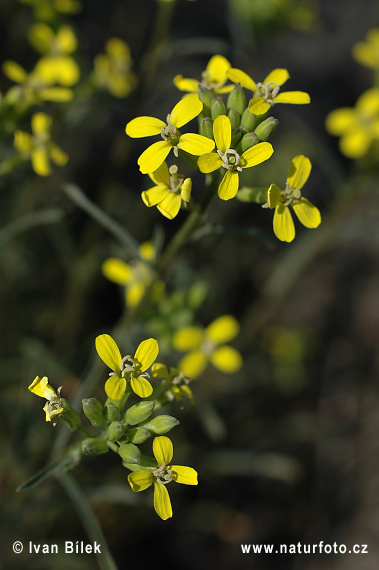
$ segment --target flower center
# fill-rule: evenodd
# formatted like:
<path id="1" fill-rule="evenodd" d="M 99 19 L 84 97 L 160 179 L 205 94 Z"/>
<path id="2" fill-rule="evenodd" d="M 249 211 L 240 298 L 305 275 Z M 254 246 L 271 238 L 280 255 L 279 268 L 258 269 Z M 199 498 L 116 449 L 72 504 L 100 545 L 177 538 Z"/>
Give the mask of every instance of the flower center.
<path id="1" fill-rule="evenodd" d="M 170 123 L 170 113 L 167 117 L 167 125 L 161 128 L 161 135 L 164 140 L 169 142 L 174 148 L 174 152 L 175 156 L 178 156 L 178 149 L 177 145 L 180 139 L 180 132 L 176 129 L 175 125 Z"/>
<path id="2" fill-rule="evenodd" d="M 172 471 L 166 467 L 166 463 L 164 461 L 163 463 L 159 468 L 154 471 L 153 470 L 153 475 L 157 478 L 158 482 L 165 485 L 169 483 L 173 480 Z"/>
<path id="3" fill-rule="evenodd" d="M 224 153 L 220 150 L 216 150 L 223 162 L 222 167 L 228 170 L 238 171 L 242 171 L 242 168 L 239 166 L 241 157 L 236 150 L 232 149 L 227 149 Z"/>
<path id="4" fill-rule="evenodd" d="M 274 99 L 280 91 L 280 86 L 273 82 L 266 84 L 259 82 L 257 85 L 256 97 L 261 97 L 268 103 L 272 105 L 274 103 Z"/>
<path id="5" fill-rule="evenodd" d="M 284 205 L 287 206 L 298 203 L 300 201 L 301 197 L 301 191 L 297 189 L 294 189 L 290 188 L 288 182 L 286 182 L 286 185 L 284 190 L 281 194 L 285 201 L 284 200 Z"/>

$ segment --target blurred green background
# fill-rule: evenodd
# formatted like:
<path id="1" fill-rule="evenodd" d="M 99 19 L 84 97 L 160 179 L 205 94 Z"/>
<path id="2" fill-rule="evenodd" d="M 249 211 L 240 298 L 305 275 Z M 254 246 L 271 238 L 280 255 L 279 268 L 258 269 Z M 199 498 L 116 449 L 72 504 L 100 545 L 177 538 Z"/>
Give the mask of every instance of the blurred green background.
<path id="1" fill-rule="evenodd" d="M 94 338 L 112 329 L 124 309 L 123 290 L 103 278 L 101 263 L 111 255 L 128 258 L 113 237 L 66 197 L 61 184 L 73 183 L 142 242 L 153 237 L 166 243 L 185 220 L 185 211 L 171 222 L 143 204 L 139 193 L 148 187 L 147 177 L 140 174 L 136 162 L 147 141 L 125 137 L 125 123 L 138 114 L 164 118 L 180 97 L 171 80 L 177 74 L 198 79 L 211 56 L 219 52 L 258 81 L 278 66 L 290 70 L 288 89 L 308 91 L 312 99 L 311 106 L 277 106 L 273 113 L 281 122 L 272 142 L 276 151 L 270 161 L 244 174 L 243 184 L 284 184 L 289 163 L 296 154 L 306 154 L 314 164 L 306 195 L 322 211 L 323 223 L 316 231 L 297 226 L 297 237 L 291 245 L 279 243 L 272 232 L 272 213 L 255 204 L 213 201 L 205 231 L 184 248 L 167 274 L 167 291 L 187 288 L 199 281 L 207 284 L 206 300 L 196 314 L 196 321 L 206 326 L 221 314 L 234 314 L 242 326 L 234 345 L 244 355 L 244 368 L 232 378 L 210 367 L 193 385 L 196 406 L 171 404 L 169 412 L 182 422 L 172 433 L 176 463 L 194 466 L 199 472 L 198 488 L 171 486 L 174 518 L 163 523 L 152 509 L 152 493 L 133 494 L 126 480 L 127 474 L 113 454 L 84 460 L 73 472 L 93 507 L 119 568 L 204 568 L 352 569 L 374 569 L 379 555 L 378 493 L 379 477 L 378 430 L 379 426 L 378 351 L 379 295 L 378 170 L 376 161 L 355 163 L 339 154 L 338 141 L 325 132 L 325 117 L 334 108 L 353 105 L 360 94 L 372 85 L 374 73 L 352 60 L 351 47 L 379 22 L 379 5 L 371 0 L 306 1 L 288 0 L 177 0 L 167 40 L 148 62 L 145 56 L 157 17 L 157 0 L 84 0 L 80 12 L 67 18 L 77 34 L 79 45 L 76 55 L 84 79 L 92 71 L 94 58 L 110 37 L 118 36 L 130 45 L 135 73 L 148 72 L 141 87 L 124 100 L 101 91 L 88 100 L 78 86 L 76 101 L 68 105 L 45 104 L 54 119 L 54 138 L 70 157 L 68 165 L 47 178 L 35 176 L 28 163 L 0 179 L 0 351 L 1 401 L 0 425 L 1 563 L 5 569 L 86 570 L 97 566 L 94 556 L 12 554 L 13 541 L 63 544 L 65 540 L 88 540 L 77 514 L 58 481 L 52 477 L 31 492 L 15 494 L 17 486 L 47 464 L 54 442 L 69 435 L 66 426 L 45 425 L 42 404 L 26 389 L 36 375 L 47 375 L 55 388 L 63 384 L 65 397 L 73 400 L 95 357 Z M 0 40 L 2 61 L 10 58 L 30 70 L 37 58 L 27 41 L 27 30 L 34 21 L 32 8 L 15 0 L 0 0 Z M 330 544 L 368 544 L 368 555 L 242 555 L 240 543 L 311 544 L 321 541 Z M 125 354 L 146 334 L 142 323 L 125 333 Z M 11 225 L 41 211 L 49 211 L 47 218 L 30 226 Z M 202 177 L 194 177 L 194 197 L 201 195 Z M 102 380 L 90 395 L 104 399 Z M 2 74 L 0 82 L 2 94 L 12 85 Z M 0 146 L 4 157 L 12 142 L 5 138 Z"/>

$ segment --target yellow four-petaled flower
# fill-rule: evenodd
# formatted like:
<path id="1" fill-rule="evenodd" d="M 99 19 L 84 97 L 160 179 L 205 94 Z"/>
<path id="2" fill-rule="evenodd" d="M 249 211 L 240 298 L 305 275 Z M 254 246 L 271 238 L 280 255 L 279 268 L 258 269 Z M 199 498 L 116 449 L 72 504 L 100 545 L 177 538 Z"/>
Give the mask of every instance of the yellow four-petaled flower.
<path id="1" fill-rule="evenodd" d="M 47 401 L 43 409 L 46 415 L 46 421 L 51 421 L 53 418 L 58 417 L 63 413 L 64 409 L 61 404 L 60 389 L 56 392 L 52 386 L 48 384 L 48 378 L 45 376 L 41 378 L 37 375 L 32 383 L 28 388 L 30 391 L 38 396 L 46 399 Z"/>

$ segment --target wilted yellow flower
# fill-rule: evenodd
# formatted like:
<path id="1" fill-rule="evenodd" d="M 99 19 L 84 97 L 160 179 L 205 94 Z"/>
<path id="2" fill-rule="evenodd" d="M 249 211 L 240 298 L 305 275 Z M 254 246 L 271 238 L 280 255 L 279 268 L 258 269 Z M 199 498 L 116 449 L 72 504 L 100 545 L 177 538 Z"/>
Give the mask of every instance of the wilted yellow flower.
<path id="1" fill-rule="evenodd" d="M 122 98 L 127 96 L 137 83 L 137 79 L 134 73 L 131 72 L 132 60 L 130 54 L 130 48 L 124 41 L 119 38 L 112 38 L 107 41 L 105 48 L 105 54 L 98 54 L 94 60 L 94 67 L 95 79 L 99 86 L 108 89 L 110 93 L 116 97 Z"/>
<path id="2" fill-rule="evenodd" d="M 139 492 L 144 490 L 154 484 L 154 508 L 158 515 L 164 520 L 172 517 L 173 513 L 170 499 L 166 485 L 173 481 L 183 484 L 190 485 L 198 485 L 197 473 L 193 468 L 185 466 L 171 465 L 173 454 L 173 446 L 171 440 L 165 436 L 155 437 L 153 444 L 153 451 L 157 464 L 157 468 L 149 470 L 138 470 L 134 471 L 128 475 L 128 480 L 131 487 L 134 492 Z"/>
<path id="3" fill-rule="evenodd" d="M 190 178 L 184 178 L 184 176 L 178 174 L 178 169 L 176 165 L 172 165 L 169 169 L 165 161 L 154 173 L 149 173 L 149 176 L 157 185 L 141 193 L 142 199 L 148 207 L 155 206 L 163 215 L 169 219 L 176 217 L 179 212 L 182 202 L 189 202 L 191 195 L 192 182 Z"/>
<path id="4" fill-rule="evenodd" d="M 177 401 L 181 401 L 183 397 L 187 397 L 193 405 L 194 399 L 192 391 L 189 385 L 191 381 L 184 373 L 177 368 L 171 367 L 168 369 L 166 365 L 159 363 L 154 363 L 152 366 L 152 372 L 153 376 L 162 379 L 168 384 L 166 388 L 165 393 L 169 399 L 175 399 Z"/>
<path id="5" fill-rule="evenodd" d="M 277 185 L 271 184 L 268 190 L 268 203 L 262 206 L 275 209 L 273 223 L 274 232 L 277 238 L 282 241 L 291 242 L 295 236 L 295 228 L 289 208 L 291 206 L 300 222 L 307 228 L 316 228 L 321 222 L 321 216 L 318 208 L 301 195 L 301 189 L 306 182 L 310 174 L 312 165 L 309 159 L 302 155 L 298 155 L 292 161 L 290 166 L 286 183 L 285 190 L 281 191 Z"/>
<path id="6" fill-rule="evenodd" d="M 68 161 L 68 155 L 61 150 L 57 145 L 51 141 L 50 132 L 52 121 L 51 117 L 43 113 L 35 113 L 32 117 L 31 122 L 32 134 L 17 129 L 14 134 L 14 144 L 16 148 L 26 160 L 30 158 L 33 169 L 39 176 L 46 176 L 51 174 L 50 160 L 63 167 Z"/>
<path id="7" fill-rule="evenodd" d="M 47 401 L 43 409 L 46 415 L 46 421 L 51 421 L 52 418 L 59 417 L 63 413 L 64 409 L 61 400 L 60 394 L 61 386 L 57 392 L 48 384 L 48 379 L 45 375 L 42 379 L 38 375 L 31 384 L 28 388 L 30 391 L 38 396 L 46 399 Z"/>
<path id="8" fill-rule="evenodd" d="M 173 342 L 174 348 L 180 351 L 189 351 L 180 361 L 178 367 L 185 375 L 191 378 L 197 378 L 205 369 L 209 361 L 217 368 L 223 372 L 228 373 L 233 373 L 238 371 L 242 365 L 242 358 L 239 352 L 225 343 L 229 342 L 235 338 L 239 331 L 239 325 L 237 321 L 233 316 L 225 315 L 218 318 L 214 321 L 205 329 L 199 326 L 186 327 L 180 330 L 174 335 Z"/>
<path id="9" fill-rule="evenodd" d="M 230 62 L 223 56 L 219 55 L 214 55 L 209 61 L 205 70 L 202 74 L 202 80 L 200 81 L 193 79 L 185 78 L 181 75 L 176 75 L 173 81 L 175 85 L 179 90 L 197 94 L 199 85 L 203 86 L 212 91 L 215 95 L 220 94 L 228 93 L 233 89 L 233 85 L 225 85 L 228 79 L 227 72 L 231 66 Z"/>
<path id="10" fill-rule="evenodd" d="M 339 146 L 342 153 L 349 158 L 358 159 L 366 155 L 374 141 L 379 139 L 379 88 L 371 88 L 363 93 L 358 99 L 354 108 L 346 107 L 334 110 L 326 117 L 326 129 L 333 135 L 340 136 Z"/>
<path id="11" fill-rule="evenodd" d="M 366 36 L 366 42 L 358 42 L 353 46 L 352 51 L 353 56 L 357 62 L 363 65 L 372 69 L 379 69 L 379 28 L 374 28 L 369 30 Z"/>
<path id="12" fill-rule="evenodd" d="M 153 389 L 146 377 L 150 376 L 145 372 L 154 362 L 158 355 L 159 351 L 158 343 L 155 339 L 151 338 L 140 343 L 133 357 L 130 354 L 122 358 L 120 351 L 116 343 L 112 337 L 106 334 L 102 334 L 97 337 L 95 342 L 97 351 L 100 357 L 103 361 L 112 371 L 109 378 L 105 384 L 105 391 L 108 397 L 115 400 L 120 400 L 125 393 L 128 381 L 133 391 L 142 398 L 146 398 L 152 394 Z"/>

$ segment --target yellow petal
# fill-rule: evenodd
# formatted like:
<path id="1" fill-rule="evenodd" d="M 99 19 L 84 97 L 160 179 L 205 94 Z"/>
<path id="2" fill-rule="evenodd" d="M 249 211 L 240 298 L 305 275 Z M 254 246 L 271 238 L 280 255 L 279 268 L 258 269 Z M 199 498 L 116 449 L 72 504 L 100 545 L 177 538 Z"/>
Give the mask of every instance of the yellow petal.
<path id="1" fill-rule="evenodd" d="M 180 330 L 176 332 L 173 338 L 173 345 L 176 350 L 183 351 L 193 350 L 194 349 L 200 347 L 204 337 L 204 330 L 199 327 L 192 326 L 190 327 L 185 327 Z"/>
<path id="2" fill-rule="evenodd" d="M 176 76 L 175 76 L 173 81 L 175 86 L 180 90 L 182 91 L 193 92 L 197 93 L 197 89 L 200 82 L 194 79 L 185 78 L 184 79 L 182 75 L 178 75 Z"/>
<path id="3" fill-rule="evenodd" d="M 173 475 L 173 480 L 179 483 L 189 485 L 198 485 L 197 471 L 190 467 L 173 465 L 169 467 L 171 468 Z"/>
<path id="4" fill-rule="evenodd" d="M 170 115 L 170 123 L 174 125 L 179 128 L 186 124 L 201 113 L 203 107 L 203 103 L 196 97 L 185 97 L 178 102 L 173 109 Z"/>
<path id="5" fill-rule="evenodd" d="M 276 236 L 279 240 L 283 241 L 290 242 L 294 239 L 295 235 L 295 229 L 292 217 L 288 207 L 284 206 L 283 204 L 279 204 L 276 208 L 274 214 L 273 225 L 273 229 Z"/>
<path id="6" fill-rule="evenodd" d="M 30 153 L 33 147 L 33 140 L 31 135 L 30 134 L 20 130 L 16 130 L 14 134 L 14 145 L 16 149 L 24 153 Z"/>
<path id="7" fill-rule="evenodd" d="M 35 173 L 41 176 L 46 176 L 50 175 L 52 171 L 50 165 L 47 152 L 45 148 L 34 148 L 31 152 L 31 161 L 33 169 Z"/>
<path id="8" fill-rule="evenodd" d="M 219 197 L 223 200 L 228 200 L 234 198 L 237 193 L 239 185 L 239 177 L 237 171 L 227 170 L 220 184 L 218 189 L 218 193 Z"/>
<path id="9" fill-rule="evenodd" d="M 35 74 L 39 76 L 47 85 L 51 85 L 55 83 L 58 83 L 69 87 L 76 84 L 80 77 L 80 71 L 78 66 L 74 60 L 69 56 L 61 56 L 57 57 L 47 56 L 43 56 L 37 63 L 35 67 Z"/>
<path id="10" fill-rule="evenodd" d="M 136 363 L 135 371 L 136 375 L 140 374 L 149 368 L 157 358 L 159 351 L 158 343 L 155 339 L 151 338 L 140 343 L 138 347 L 134 356 L 134 359 Z"/>
<path id="11" fill-rule="evenodd" d="M 211 340 L 217 344 L 221 344 L 229 341 L 233 339 L 238 335 L 240 328 L 238 321 L 234 317 L 230 315 L 224 315 L 216 319 L 206 328 L 205 333 L 207 338 Z"/>
<path id="12" fill-rule="evenodd" d="M 326 128 L 330 134 L 338 136 L 343 134 L 349 130 L 355 127 L 357 122 L 355 110 L 351 108 L 340 108 L 333 111 L 327 115 L 326 120 Z"/>
<path id="13" fill-rule="evenodd" d="M 54 31 L 46 24 L 41 22 L 32 26 L 29 32 L 29 40 L 34 49 L 43 54 L 48 53 L 53 42 L 55 37 Z"/>
<path id="14" fill-rule="evenodd" d="M 120 400 L 124 396 L 126 388 L 126 379 L 115 374 L 111 376 L 106 382 L 104 388 L 106 393 L 108 397 L 114 400 Z"/>
<path id="15" fill-rule="evenodd" d="M 71 53 L 77 49 L 77 40 L 71 28 L 67 26 L 62 26 L 58 31 L 56 37 L 57 46 L 61 53 L 67 54 Z"/>
<path id="16" fill-rule="evenodd" d="M 48 148 L 49 155 L 53 162 L 59 166 L 63 166 L 67 164 L 69 157 L 65 152 L 56 145 L 54 143 L 50 142 Z"/>
<path id="17" fill-rule="evenodd" d="M 156 461 L 157 459 L 158 466 L 160 466 L 164 463 L 168 466 L 172 460 L 173 454 L 173 445 L 171 441 L 168 437 L 164 436 L 154 437 L 153 446 L 153 451 Z"/>
<path id="18" fill-rule="evenodd" d="M 230 148 L 231 142 L 231 126 L 230 119 L 225 115 L 219 115 L 215 120 L 213 126 L 213 131 L 214 137 L 217 147 L 220 151 L 224 152 Z"/>
<path id="19" fill-rule="evenodd" d="M 279 93 L 274 99 L 275 104 L 276 103 L 302 104 L 307 104 L 311 101 L 308 93 L 299 91 L 288 91 L 283 93 Z"/>
<path id="20" fill-rule="evenodd" d="M 139 492 L 144 490 L 148 488 L 153 482 L 154 477 L 151 471 L 142 470 L 131 472 L 128 476 L 128 481 L 131 487 L 134 492 Z"/>
<path id="21" fill-rule="evenodd" d="M 166 127 L 166 123 L 159 119 L 154 117 L 146 116 L 142 116 L 134 119 L 129 122 L 126 126 L 125 131 L 127 135 L 133 138 L 139 138 L 156 135 L 161 133 L 162 127 Z"/>
<path id="22" fill-rule="evenodd" d="M 169 219 L 172 219 L 176 217 L 180 209 L 182 200 L 180 195 L 175 193 L 169 192 L 166 196 L 157 206 L 157 208 L 162 215 Z"/>
<path id="23" fill-rule="evenodd" d="M 260 115 L 264 114 L 271 108 L 271 104 L 266 102 L 262 97 L 253 97 L 249 102 L 248 107 L 249 111 L 254 114 L 256 115 Z"/>
<path id="24" fill-rule="evenodd" d="M 364 115 L 376 116 L 379 112 L 379 88 L 372 88 L 365 91 L 358 99 L 356 103 L 356 108 Z M 379 47 L 378 50 L 379 53 Z"/>
<path id="25" fill-rule="evenodd" d="M 223 56 L 217 54 L 212 56 L 207 65 L 206 70 L 208 77 L 208 82 L 211 84 L 215 83 L 219 85 L 224 84 L 227 78 L 226 73 L 230 69 L 231 65 L 229 61 Z"/>
<path id="26" fill-rule="evenodd" d="M 104 276 L 111 281 L 120 285 L 124 285 L 132 278 L 133 274 L 133 270 L 128 264 L 121 260 L 116 258 L 107 258 L 102 265 L 101 269 Z"/>
<path id="27" fill-rule="evenodd" d="M 209 173 L 214 171 L 221 167 L 223 163 L 221 157 L 216 153 L 211 153 L 207 154 L 204 154 L 199 157 L 197 163 L 199 170 L 203 173 Z"/>
<path id="28" fill-rule="evenodd" d="M 39 95 L 42 100 L 50 101 L 55 102 L 65 102 L 70 101 L 74 98 L 74 93 L 71 89 L 60 87 L 52 87 L 50 88 L 46 88 L 39 91 Z"/>
<path id="29" fill-rule="evenodd" d="M 349 158 L 356 159 L 363 157 L 368 151 L 371 145 L 372 141 L 372 137 L 369 136 L 367 129 L 357 127 L 354 131 L 351 131 L 341 138 L 340 143 L 340 149 L 343 154 Z"/>
<path id="30" fill-rule="evenodd" d="M 142 199 L 146 206 L 150 207 L 155 206 L 161 202 L 164 198 L 170 194 L 172 194 L 170 190 L 168 189 L 166 185 L 159 185 L 151 188 L 145 191 L 141 194 Z"/>
<path id="31" fill-rule="evenodd" d="M 127 287 L 125 295 L 126 297 L 126 303 L 128 307 L 135 307 L 140 301 L 145 293 L 146 287 L 143 283 L 134 283 Z"/>
<path id="32" fill-rule="evenodd" d="M 309 159 L 303 155 L 297 155 L 292 161 L 288 171 L 287 182 L 290 188 L 300 190 L 304 185 L 308 179 L 312 167 L 311 163 Z"/>
<path id="33" fill-rule="evenodd" d="M 32 129 L 33 133 L 36 134 L 45 133 L 49 131 L 51 127 L 52 121 L 51 117 L 45 114 L 45 113 L 39 112 L 41 113 L 35 113 L 32 117 L 31 121 Z"/>
<path id="34" fill-rule="evenodd" d="M 206 367 L 208 362 L 207 358 L 203 352 L 199 350 L 194 350 L 183 357 L 180 361 L 178 367 L 187 377 L 194 379 L 201 375 L 204 371 Z"/>
<path id="35" fill-rule="evenodd" d="M 177 146 L 181 149 L 193 155 L 198 156 L 203 154 L 210 153 L 214 149 L 215 145 L 214 141 L 204 136 L 198 134 L 192 133 L 186 133 L 181 136 L 179 142 Z"/>
<path id="36" fill-rule="evenodd" d="M 315 206 L 305 198 L 302 197 L 298 203 L 292 205 L 296 215 L 299 220 L 305 227 L 310 228 L 317 228 L 321 222 L 321 216 L 320 212 L 316 206 Z"/>
<path id="37" fill-rule="evenodd" d="M 137 162 L 140 168 L 140 170 L 143 174 L 147 174 L 155 171 L 159 168 L 166 158 L 170 151 L 172 147 L 169 142 L 165 141 L 158 141 L 147 148 L 140 156 Z"/>
<path id="38" fill-rule="evenodd" d="M 170 187 L 170 177 L 168 167 L 166 162 L 163 162 L 159 168 L 155 171 L 148 174 L 151 179 L 158 185 L 165 185 L 169 187 Z"/>
<path id="39" fill-rule="evenodd" d="M 255 92 L 257 88 L 256 84 L 251 77 L 244 72 L 238 69 L 234 68 L 230 68 L 227 72 L 227 77 L 235 83 L 240 83 L 242 87 L 243 87 L 252 91 Z"/>
<path id="40" fill-rule="evenodd" d="M 223 345 L 218 348 L 211 354 L 210 359 L 213 365 L 220 370 L 225 373 L 234 373 L 238 371 L 242 366 L 242 358 L 239 352 L 235 349 L 227 345 Z"/>
<path id="41" fill-rule="evenodd" d="M 271 184 L 268 190 L 268 200 L 269 208 L 272 209 L 276 207 L 279 204 L 281 196 L 281 191 L 279 187 L 275 184 Z"/>
<path id="42" fill-rule="evenodd" d="M 147 241 L 140 244 L 139 249 L 139 253 L 142 259 L 146 260 L 147 261 L 152 261 L 156 258 L 156 254 L 154 246 L 151 241 Z"/>
<path id="43" fill-rule="evenodd" d="M 2 68 L 4 73 L 8 78 L 17 83 L 24 83 L 27 78 L 27 74 L 25 70 L 18 64 L 16 62 L 7 60 L 2 64 Z"/>
<path id="44" fill-rule="evenodd" d="M 268 76 L 264 79 L 263 83 L 266 85 L 273 83 L 279 86 L 283 85 L 289 78 L 289 74 L 287 70 L 283 68 L 278 68 L 270 72 Z"/>
<path id="45" fill-rule="evenodd" d="M 241 164 L 242 168 L 246 168 L 250 167 L 255 166 L 267 160 L 272 155 L 274 150 L 271 144 L 267 142 L 261 142 L 245 151 L 241 156 Z"/>
<path id="46" fill-rule="evenodd" d="M 121 373 L 120 372 L 120 368 L 122 357 L 119 349 L 115 341 L 110 335 L 106 334 L 102 334 L 96 338 L 95 343 L 96 350 L 99 356 L 106 365 L 113 371 L 117 374 Z"/>
<path id="47" fill-rule="evenodd" d="M 45 375 L 42 379 L 38 375 L 27 389 L 38 396 L 39 396 L 48 400 L 51 400 L 57 397 L 56 391 L 48 384 L 48 379 Z"/>
<path id="48" fill-rule="evenodd" d="M 170 498 L 167 490 L 166 486 L 156 481 L 154 483 L 154 506 L 155 510 L 160 517 L 164 520 L 172 517 L 172 510 Z"/>
<path id="49" fill-rule="evenodd" d="M 116 59 L 123 60 L 130 60 L 130 49 L 128 45 L 124 41 L 119 38 L 114 37 L 109 39 L 106 43 L 106 52 L 110 55 Z"/>
<path id="50" fill-rule="evenodd" d="M 191 198 L 192 184 L 192 179 L 190 178 L 186 178 L 181 186 L 180 193 L 181 199 L 186 202 L 189 202 Z"/>
<path id="51" fill-rule="evenodd" d="M 144 398 L 148 397 L 152 394 L 153 390 L 153 389 L 150 383 L 145 377 L 141 376 L 136 378 L 133 375 L 131 378 L 131 385 L 133 392 L 139 396 L 139 397 Z"/>
<path id="52" fill-rule="evenodd" d="M 166 365 L 159 363 L 154 363 L 152 366 L 152 376 L 165 379 L 169 379 L 169 373 L 167 368 Z"/>

